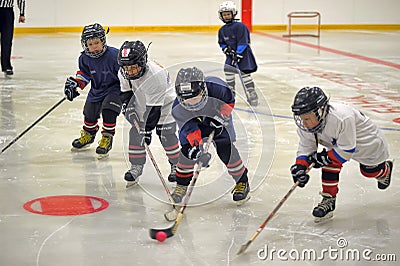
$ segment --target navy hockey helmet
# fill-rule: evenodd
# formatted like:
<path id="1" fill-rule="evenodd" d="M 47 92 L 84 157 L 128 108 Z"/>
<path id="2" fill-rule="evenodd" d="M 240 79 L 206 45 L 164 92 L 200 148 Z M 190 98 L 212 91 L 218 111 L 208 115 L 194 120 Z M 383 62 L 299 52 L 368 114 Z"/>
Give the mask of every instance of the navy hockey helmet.
<path id="1" fill-rule="evenodd" d="M 203 72 L 199 69 L 195 67 L 190 68 L 184 68 L 180 69 L 177 75 L 175 83 L 175 88 L 177 97 L 179 101 L 185 109 L 190 110 L 198 110 L 204 107 L 207 101 L 208 97 L 208 93 L 206 88 L 206 84 Z M 184 100 L 187 100 L 195 97 L 201 94 L 201 100 L 195 104 L 191 104 Z"/>
<path id="2" fill-rule="evenodd" d="M 235 20 L 235 16 L 236 16 L 238 12 L 236 6 L 234 2 L 230 1 L 224 1 L 224 2 L 220 4 L 218 14 L 219 14 L 219 18 L 225 23 L 230 23 Z M 231 12 L 232 14 L 232 18 L 228 20 L 224 19 L 222 15 L 222 12 Z"/>
<path id="3" fill-rule="evenodd" d="M 329 99 L 322 90 L 318 87 L 304 87 L 296 94 L 293 105 L 291 106 L 295 121 L 297 126 L 301 129 L 308 132 L 314 133 L 321 132 L 325 126 L 326 122 L 326 116 L 328 112 L 329 106 Z M 309 113 L 314 113 L 319 124 L 312 128 L 306 128 L 304 125 L 300 116 Z"/>
<path id="4" fill-rule="evenodd" d="M 137 75 L 133 76 L 129 75 L 126 70 L 122 72 L 125 78 L 132 80 L 139 78 L 145 74 L 148 57 L 147 50 L 145 46 L 141 41 L 138 40 L 133 42 L 131 41 L 125 41 L 121 47 L 118 54 L 118 64 L 122 67 L 137 65 L 141 67 L 141 71 Z"/>
<path id="5" fill-rule="evenodd" d="M 85 54 L 93 58 L 97 58 L 103 55 L 107 48 L 106 39 L 106 33 L 102 26 L 98 23 L 88 25 L 84 27 L 81 36 L 81 44 Z M 91 52 L 90 53 L 89 48 L 87 42 L 87 41 L 95 38 L 99 38 L 103 45 L 103 49 L 101 51 Z"/>

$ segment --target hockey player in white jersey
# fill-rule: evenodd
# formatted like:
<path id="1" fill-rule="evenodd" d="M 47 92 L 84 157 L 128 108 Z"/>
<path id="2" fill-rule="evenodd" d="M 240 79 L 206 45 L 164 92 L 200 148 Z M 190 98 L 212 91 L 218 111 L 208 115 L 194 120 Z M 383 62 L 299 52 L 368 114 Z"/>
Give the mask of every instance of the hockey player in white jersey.
<path id="1" fill-rule="evenodd" d="M 310 178 L 306 173 L 306 169 L 314 162 L 314 168 L 322 168 L 322 201 L 314 208 L 312 213 L 316 223 L 331 218 L 335 209 L 336 196 L 338 192 L 339 174 L 344 163 L 352 159 L 359 163 L 361 173 L 364 177 L 377 179 L 378 189 L 385 189 L 390 185 L 393 162 L 389 159 L 389 150 L 387 142 L 377 126 L 364 114 L 352 107 L 344 104 L 331 102 L 322 90 L 318 87 L 304 87 L 296 94 L 292 108 L 295 122 L 298 127 L 297 132 L 300 139 L 298 147 L 296 162 L 290 169 L 295 182 L 300 181 L 299 186 L 303 188 Z M 319 143 L 325 147 L 321 152 L 317 152 Z"/>
<path id="2" fill-rule="evenodd" d="M 176 165 L 178 160 L 180 148 L 176 134 L 176 125 L 175 121 L 171 115 L 171 110 L 175 95 L 174 88 L 171 82 L 169 74 L 167 70 L 157 63 L 153 61 L 148 61 L 147 49 L 141 41 L 125 41 L 121 47 L 118 54 L 118 63 L 121 67 L 118 75 L 120 80 L 121 86 L 122 111 L 125 117 L 132 125 L 129 134 L 129 160 L 131 164 L 130 168 L 125 174 L 124 179 L 128 182 L 127 187 L 134 185 L 138 182 L 138 178 L 142 173 L 144 165 L 146 161 L 146 153 L 144 144 L 150 145 L 152 138 L 152 131 L 155 129 L 168 158 L 171 167 L 171 171 L 168 177 L 169 182 L 175 182 Z M 135 121 L 138 122 L 139 130 L 136 129 Z"/>

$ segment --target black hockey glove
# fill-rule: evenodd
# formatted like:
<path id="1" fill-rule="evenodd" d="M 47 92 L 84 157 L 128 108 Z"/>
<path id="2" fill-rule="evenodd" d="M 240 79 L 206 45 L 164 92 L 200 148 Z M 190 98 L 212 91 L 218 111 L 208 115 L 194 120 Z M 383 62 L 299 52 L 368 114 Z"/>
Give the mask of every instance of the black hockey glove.
<path id="1" fill-rule="evenodd" d="M 133 103 L 134 101 L 132 97 L 135 97 L 132 91 L 128 91 L 126 92 L 121 92 L 120 95 L 121 100 L 122 104 L 121 111 L 124 116 L 125 114 L 129 104 L 131 102 Z M 133 105 L 134 107 L 134 104 L 130 104 Z"/>
<path id="2" fill-rule="evenodd" d="M 209 162 L 211 158 L 211 154 L 207 152 L 204 152 L 203 146 L 201 145 L 196 145 L 198 146 L 194 146 L 189 149 L 188 154 L 189 159 L 195 160 L 197 162 L 202 162 L 202 166 L 205 167 L 209 167 Z"/>
<path id="3" fill-rule="evenodd" d="M 226 56 L 231 57 L 232 59 L 232 57 L 235 52 L 230 46 L 226 46 L 226 47 L 222 49 L 222 50 Z"/>
<path id="4" fill-rule="evenodd" d="M 225 127 L 227 127 L 229 124 L 230 117 L 228 116 L 222 115 L 224 114 L 218 114 L 220 115 L 216 115 L 211 119 L 217 122 L 221 125 Z"/>
<path id="5" fill-rule="evenodd" d="M 225 116 L 221 114 L 219 115 L 215 115 L 212 119 L 211 117 L 210 126 L 214 128 L 216 137 L 217 136 L 220 135 L 224 129 L 225 126 L 226 128 L 229 124 L 229 121 L 230 117 Z"/>
<path id="6" fill-rule="evenodd" d="M 235 65 L 240 62 L 243 58 L 243 55 L 235 53 L 233 60 L 233 64 Z"/>
<path id="7" fill-rule="evenodd" d="M 314 168 L 320 168 L 324 166 L 328 165 L 332 163 L 332 161 L 329 157 L 327 152 L 326 149 L 322 149 L 324 150 L 319 153 L 314 153 L 308 157 L 307 161 L 314 163 Z"/>
<path id="8" fill-rule="evenodd" d="M 307 167 L 305 165 L 301 164 L 293 164 L 290 169 L 293 179 L 295 183 L 298 181 L 299 181 L 299 187 L 303 188 L 305 185 L 309 180 L 309 176 L 310 175 L 306 174 Z"/>
<path id="9" fill-rule="evenodd" d="M 123 102 L 121 106 L 121 113 L 125 116 L 128 103 L 127 102 Z"/>
<path id="10" fill-rule="evenodd" d="M 146 131 L 145 129 L 141 128 L 139 132 L 139 134 L 141 138 L 141 142 L 140 142 L 143 147 L 145 143 L 148 145 L 150 145 L 152 138 L 152 132 L 150 131 Z"/>
<path id="11" fill-rule="evenodd" d="M 80 95 L 77 89 L 79 86 L 79 84 L 76 79 L 72 77 L 68 77 L 65 83 L 64 93 L 69 101 L 73 101 L 73 99 Z"/>
<path id="12" fill-rule="evenodd" d="M 240 62 L 243 57 L 243 55 L 239 54 L 236 53 L 236 51 L 232 57 L 231 56 L 232 62 L 232 66 L 236 67 L 236 65 Z"/>
<path id="13" fill-rule="evenodd" d="M 138 124 L 140 120 L 135 108 L 135 105 L 129 102 L 123 102 L 122 105 L 121 111 L 127 120 L 131 125 L 135 125 L 135 120 Z"/>

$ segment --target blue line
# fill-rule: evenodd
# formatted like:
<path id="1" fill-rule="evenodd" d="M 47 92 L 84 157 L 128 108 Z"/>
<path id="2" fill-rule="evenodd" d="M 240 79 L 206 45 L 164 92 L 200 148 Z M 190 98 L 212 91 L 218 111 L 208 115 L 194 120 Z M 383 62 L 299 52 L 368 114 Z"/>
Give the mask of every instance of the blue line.
<path id="1" fill-rule="evenodd" d="M 235 107 L 234 109 L 240 111 L 248 113 L 252 113 L 260 115 L 273 117 L 280 118 L 289 119 L 293 119 L 293 117 L 291 116 L 279 115 L 275 114 L 265 113 L 257 111 L 246 109 L 239 108 Z M 400 128 L 394 128 L 380 127 L 381 130 L 388 131 L 400 131 Z"/>

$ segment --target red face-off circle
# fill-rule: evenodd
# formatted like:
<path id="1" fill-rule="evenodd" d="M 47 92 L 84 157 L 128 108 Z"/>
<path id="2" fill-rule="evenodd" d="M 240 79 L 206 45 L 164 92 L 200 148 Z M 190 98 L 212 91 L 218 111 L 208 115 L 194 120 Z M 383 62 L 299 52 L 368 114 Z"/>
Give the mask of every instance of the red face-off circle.
<path id="1" fill-rule="evenodd" d="M 107 208 L 109 204 L 106 200 L 99 198 L 91 196 L 71 195 L 62 195 L 60 196 L 52 196 L 40 198 L 35 199 L 28 202 L 23 205 L 24 209 L 30 212 L 43 215 L 62 216 L 69 216 L 87 214 L 101 211 Z"/>

